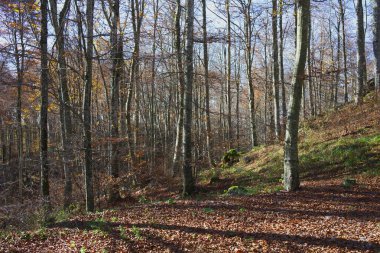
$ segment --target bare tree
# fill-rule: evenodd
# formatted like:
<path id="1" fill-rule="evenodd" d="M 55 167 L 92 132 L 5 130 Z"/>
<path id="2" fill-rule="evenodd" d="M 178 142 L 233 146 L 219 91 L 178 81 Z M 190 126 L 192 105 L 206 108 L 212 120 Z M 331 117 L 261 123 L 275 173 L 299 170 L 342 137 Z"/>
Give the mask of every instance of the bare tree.
<path id="1" fill-rule="evenodd" d="M 84 150 L 84 168 L 85 180 L 84 184 L 85 188 L 86 204 L 86 209 L 89 213 L 94 211 L 93 177 L 92 158 L 92 147 L 91 124 L 91 109 L 92 87 L 92 76 L 93 66 L 92 62 L 93 56 L 93 37 L 94 15 L 94 0 L 87 0 L 86 12 L 87 30 L 87 35 L 86 33 L 87 40 L 86 63 L 85 85 L 84 89 L 83 108 L 84 140 L 83 144 Z"/>
<path id="2" fill-rule="evenodd" d="M 346 31 L 345 26 L 346 28 L 345 21 L 345 9 L 343 4 L 343 0 L 338 0 L 339 4 L 340 22 L 341 20 L 342 26 L 342 40 L 343 60 L 344 70 L 343 68 L 344 76 L 344 102 L 347 103 L 348 101 L 348 89 L 347 62 L 347 57 L 346 38 Z"/>
<path id="3" fill-rule="evenodd" d="M 178 175 L 179 170 L 179 165 L 180 157 L 183 146 L 182 147 L 183 141 L 183 126 L 184 118 L 183 120 L 184 114 L 184 92 L 185 78 L 183 68 L 182 58 L 181 39 L 181 27 L 180 23 L 181 19 L 181 1 L 177 0 L 176 4 L 175 25 L 175 51 L 177 59 L 176 65 L 177 69 L 177 74 L 179 93 L 179 100 L 178 102 L 179 106 L 179 110 L 177 123 L 176 136 L 176 140 L 175 144 L 173 161 L 172 166 L 172 176 Z"/>
<path id="4" fill-rule="evenodd" d="M 130 83 L 127 96 L 126 116 L 127 126 L 128 141 L 129 145 L 131 158 L 133 167 L 136 164 L 135 147 L 137 143 L 138 139 L 139 113 L 139 73 L 139 66 L 140 44 L 141 29 L 143 18 L 144 18 L 145 0 L 140 1 L 138 0 L 130 0 L 133 34 L 134 46 L 131 66 L 130 77 Z M 135 95 L 135 128 L 132 127 L 132 120 L 131 115 L 133 92 Z M 133 132 L 135 133 L 133 138 Z"/>
<path id="5" fill-rule="evenodd" d="M 292 89 L 290 94 L 288 118 L 286 130 L 284 153 L 284 188 L 288 191 L 293 191 L 298 189 L 300 185 L 299 176 L 298 144 L 298 134 L 299 122 L 300 108 L 302 96 L 302 89 L 304 81 L 306 57 L 307 55 L 310 12 L 310 0 L 297 0 L 297 41 L 296 54 L 293 72 L 292 83 Z"/>
<path id="6" fill-rule="evenodd" d="M 48 97 L 49 81 L 48 58 L 47 40 L 48 36 L 48 0 L 41 0 L 40 6 L 41 8 L 41 35 L 40 39 L 41 61 L 41 97 L 40 120 L 40 152 L 41 174 L 41 192 L 44 203 L 49 207 L 49 179 L 48 150 L 48 126 L 47 122 L 48 118 Z"/>
<path id="7" fill-rule="evenodd" d="M 58 56 L 59 78 L 59 101 L 60 109 L 61 131 L 61 139 L 63 150 L 63 162 L 65 179 L 64 202 L 64 207 L 68 208 L 71 203 L 72 193 L 72 184 L 70 162 L 73 159 L 72 154 L 72 123 L 70 109 L 70 98 L 68 90 L 67 69 L 65 47 L 65 37 L 66 17 L 70 8 L 70 4 L 71 0 L 65 0 L 63 7 L 59 14 L 57 9 L 58 7 L 57 0 L 50 0 L 51 17 L 56 37 L 56 44 Z"/>
<path id="8" fill-rule="evenodd" d="M 250 135 L 251 143 L 253 147 L 258 145 L 257 137 L 255 107 L 255 89 L 253 81 L 253 65 L 254 51 L 255 53 L 254 46 L 252 43 L 253 37 L 254 37 L 252 29 L 253 24 L 251 6 L 252 8 L 252 1 L 248 0 L 247 2 L 241 1 L 240 0 L 240 4 L 244 13 L 244 28 L 245 50 L 245 56 L 247 76 L 249 89 L 249 100 L 250 130 L 251 134 Z"/>
<path id="9" fill-rule="evenodd" d="M 365 41 L 364 21 L 363 14 L 363 7 L 362 0 L 356 0 L 356 4 L 357 26 L 357 49 L 358 47 L 357 56 L 357 89 L 356 93 L 355 100 L 357 104 L 361 104 L 363 99 L 364 93 L 364 89 L 366 84 L 367 76 L 366 64 Z"/>
<path id="10" fill-rule="evenodd" d="M 111 95 L 111 140 L 110 163 L 109 175 L 114 179 L 119 178 L 119 136 L 119 92 L 121 79 L 123 68 L 123 44 L 121 35 L 119 34 L 120 30 L 120 0 L 113 0 L 111 7 L 112 14 L 111 35 L 111 50 L 112 64 Z M 119 193 L 115 183 L 110 192 L 109 201 L 113 202 L 119 198 Z"/>
<path id="11" fill-rule="evenodd" d="M 208 45 L 207 22 L 206 7 L 207 9 L 206 0 L 202 0 L 202 11 L 203 21 L 202 25 L 203 31 L 203 45 L 204 63 L 204 67 L 205 75 L 204 79 L 205 89 L 205 101 L 206 109 L 205 107 L 206 117 L 206 135 L 207 137 L 206 142 L 208 158 L 210 165 L 212 165 L 212 159 L 211 140 L 212 136 L 210 110 L 210 101 L 209 68 Z"/>
<path id="12" fill-rule="evenodd" d="M 373 49 L 376 63 L 375 70 L 375 81 L 377 92 L 379 92 L 380 88 L 380 84 L 379 86 L 380 80 L 380 0 L 374 0 L 373 3 L 374 3 L 373 10 L 373 23 L 374 21 L 373 30 Z"/>
<path id="13" fill-rule="evenodd" d="M 186 9 L 187 9 L 186 16 L 186 40 L 185 63 L 185 77 L 184 100 L 184 125 L 183 148 L 184 159 L 183 170 L 183 195 L 189 195 L 193 193 L 195 189 L 195 184 L 192 169 L 192 107 L 193 77 L 193 60 L 194 34 L 194 0 L 187 0 Z"/>
<path id="14" fill-rule="evenodd" d="M 232 107 L 231 82 L 231 21 L 230 4 L 230 0 L 226 0 L 225 6 L 226 4 L 227 24 L 227 74 L 227 85 L 226 89 L 227 97 L 227 128 L 228 148 L 231 149 L 232 147 L 232 110 L 231 105 Z"/>
<path id="15" fill-rule="evenodd" d="M 281 103 L 283 119 L 283 124 L 282 122 L 283 127 L 282 131 L 283 133 L 285 132 L 284 127 L 285 129 L 285 118 L 287 113 L 286 110 L 286 96 L 285 81 L 284 60 L 284 36 L 285 38 L 283 23 L 283 22 L 284 0 L 279 0 L 279 15 L 278 13 L 279 19 L 279 35 L 280 39 L 279 56 L 280 75 L 281 91 Z"/>
<path id="16" fill-rule="evenodd" d="M 279 83 L 280 79 L 278 55 L 278 34 L 277 23 L 278 13 L 277 4 L 277 0 L 272 0 L 272 37 L 273 35 L 272 50 L 273 78 L 273 85 L 274 113 L 275 135 L 277 141 L 279 140 L 280 136 L 280 112 L 279 89 Z"/>

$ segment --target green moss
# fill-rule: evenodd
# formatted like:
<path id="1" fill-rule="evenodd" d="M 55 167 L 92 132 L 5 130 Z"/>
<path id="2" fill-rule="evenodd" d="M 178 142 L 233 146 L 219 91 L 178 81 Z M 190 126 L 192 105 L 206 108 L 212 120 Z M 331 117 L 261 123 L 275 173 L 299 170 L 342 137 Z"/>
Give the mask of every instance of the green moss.
<path id="1" fill-rule="evenodd" d="M 223 166 L 230 166 L 234 163 L 238 161 L 241 154 L 235 149 L 231 149 L 225 153 L 222 158 L 222 162 Z"/>
<path id="2" fill-rule="evenodd" d="M 232 186 L 228 188 L 225 194 L 230 195 L 247 195 L 248 192 L 246 188 L 239 186 Z"/>
<path id="3" fill-rule="evenodd" d="M 356 181 L 355 179 L 347 178 L 343 181 L 342 186 L 346 188 L 350 188 L 358 183 Z"/>

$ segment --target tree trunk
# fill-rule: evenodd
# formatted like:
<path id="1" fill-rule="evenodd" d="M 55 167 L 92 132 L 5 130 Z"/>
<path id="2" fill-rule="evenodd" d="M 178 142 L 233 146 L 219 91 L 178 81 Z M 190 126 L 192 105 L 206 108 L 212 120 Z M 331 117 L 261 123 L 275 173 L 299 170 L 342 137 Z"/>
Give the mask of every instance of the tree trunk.
<path id="1" fill-rule="evenodd" d="M 348 101 L 348 86 L 347 67 L 347 57 L 346 40 L 345 21 L 345 11 L 342 0 L 338 0 L 339 4 L 340 18 L 340 20 L 342 24 L 342 42 L 343 58 L 344 70 L 343 68 L 344 74 L 344 102 L 347 103 Z"/>
<path id="2" fill-rule="evenodd" d="M 181 18 L 181 1 L 177 0 L 175 20 L 175 48 L 177 59 L 177 74 L 179 93 L 179 100 L 178 102 L 179 106 L 179 110 L 177 123 L 176 136 L 176 140 L 175 144 L 173 161 L 172 166 L 172 176 L 176 176 L 179 171 L 181 151 L 182 151 L 183 138 L 184 108 L 184 86 L 185 80 L 182 61 L 181 38 L 181 28 L 180 24 Z"/>
<path id="3" fill-rule="evenodd" d="M 94 0 L 87 0 L 86 14 L 87 26 L 87 40 L 86 63 L 85 86 L 84 92 L 83 105 L 83 113 L 84 135 L 84 143 L 83 141 L 84 149 L 84 158 L 85 162 L 84 167 L 85 180 L 84 184 L 85 188 L 86 205 L 86 209 L 89 213 L 94 211 L 93 181 L 92 154 L 92 147 L 91 124 L 91 105 L 92 77 L 92 68 L 93 48 L 93 44 L 94 6 Z"/>
<path id="4" fill-rule="evenodd" d="M 62 158 L 63 162 L 65 179 L 64 196 L 64 207 L 68 208 L 71 203 L 72 195 L 72 188 L 71 169 L 69 164 L 72 159 L 72 128 L 70 108 L 70 99 L 68 91 L 67 70 L 65 51 L 65 45 L 64 34 L 65 30 L 66 16 L 70 7 L 70 0 L 65 0 L 62 10 L 58 16 L 57 5 L 57 0 L 50 0 L 51 13 L 53 26 L 57 40 L 56 47 L 57 45 L 59 73 L 59 103 L 60 109 L 61 131 L 61 139 L 63 150 Z"/>
<path id="5" fill-rule="evenodd" d="M 240 53 L 240 49 L 241 48 L 237 49 L 236 50 L 237 53 L 234 55 L 237 55 L 238 59 L 235 64 L 235 70 L 236 90 L 236 146 L 238 150 L 240 147 L 240 82 L 241 78 L 240 74 L 241 74 L 240 70 L 241 68 L 240 66 L 241 62 Z"/>
<path id="6" fill-rule="evenodd" d="M 302 96 L 302 90 L 305 74 L 305 67 L 308 45 L 308 41 L 310 6 L 310 0 L 297 0 L 297 42 L 295 62 L 293 73 L 292 86 L 289 103 L 288 121 L 287 122 L 284 152 L 284 188 L 288 191 L 293 191 L 298 189 L 300 185 L 299 176 L 298 144 L 298 133 L 299 123 L 300 107 Z"/>
<path id="7" fill-rule="evenodd" d="M 341 68 L 340 61 L 341 46 L 340 31 L 340 27 L 341 21 L 340 23 L 340 18 L 338 18 L 337 23 L 337 54 L 336 58 L 337 66 L 335 79 L 334 92 L 334 100 L 333 98 L 334 104 L 334 108 L 336 109 L 338 105 L 338 89 L 340 82 L 340 66 Z"/>
<path id="8" fill-rule="evenodd" d="M 112 11 L 111 41 L 112 72 L 111 87 L 111 113 L 110 117 L 111 123 L 111 131 L 110 135 L 111 139 L 110 162 L 109 174 L 115 181 L 119 176 L 119 158 L 120 154 L 119 147 L 119 99 L 120 95 L 119 94 L 120 84 L 123 68 L 123 49 L 122 38 L 119 34 L 120 24 L 120 16 L 119 12 L 120 2 L 119 0 L 114 0 L 111 7 Z M 111 203 L 119 199 L 119 191 L 114 181 L 110 190 L 109 201 Z"/>
<path id="9" fill-rule="evenodd" d="M 232 110 L 231 106 L 232 102 L 231 93 L 231 25 L 230 4 L 230 0 L 226 0 L 227 23 L 227 90 L 226 88 L 227 98 L 227 128 L 228 148 L 231 149 L 232 147 Z"/>
<path id="10" fill-rule="evenodd" d="M 192 98 L 193 76 L 193 49 L 194 43 L 193 39 L 194 35 L 194 0 L 187 0 L 186 37 L 185 67 L 186 69 L 185 84 L 184 109 L 184 126 L 183 151 L 184 155 L 183 174 L 183 196 L 189 195 L 193 193 L 195 189 L 195 184 L 192 171 L 192 138 L 191 134 L 192 122 Z"/>
<path id="11" fill-rule="evenodd" d="M 272 53 L 273 67 L 273 83 L 274 113 L 275 135 L 276 140 L 279 141 L 280 137 L 280 112 L 279 89 L 279 82 L 280 78 L 279 73 L 278 48 L 278 44 L 277 23 L 277 17 L 278 13 L 277 4 L 277 0 L 272 0 L 272 34 L 273 38 L 272 45 L 273 49 Z"/>
<path id="12" fill-rule="evenodd" d="M 313 81 L 312 74 L 313 76 L 312 68 L 311 55 L 312 57 L 311 46 L 311 20 L 309 20 L 309 25 L 308 42 L 308 58 L 307 62 L 308 66 L 308 82 L 309 98 L 309 102 L 310 112 L 311 116 L 315 117 L 315 107 L 313 91 Z M 309 18 L 311 19 L 311 15 Z"/>
<path id="13" fill-rule="evenodd" d="M 2 117 L 0 117 L 0 126 L 1 126 L 0 130 L 0 134 L 1 152 L 1 161 L 2 165 L 6 165 L 5 164 L 7 160 L 7 153 L 6 136 L 6 126 Z"/>
<path id="14" fill-rule="evenodd" d="M 258 145 L 256 129 L 255 112 L 255 92 L 254 88 L 252 72 L 254 52 L 255 51 L 252 45 L 252 36 L 253 38 L 252 29 L 251 6 L 251 0 L 248 0 L 248 3 L 244 7 L 244 27 L 245 31 L 244 34 L 246 42 L 245 57 L 247 68 L 247 75 L 249 90 L 249 101 L 250 131 L 251 135 L 250 136 L 252 146 L 254 147 Z"/>
<path id="15" fill-rule="evenodd" d="M 363 16 L 363 9 L 362 0 L 356 0 L 356 4 L 357 26 L 357 45 L 358 49 L 357 56 L 357 89 L 355 97 L 355 101 L 357 104 L 361 104 L 363 100 L 364 94 L 364 89 L 366 84 L 367 74 L 366 66 L 365 39 L 364 23 Z"/>
<path id="16" fill-rule="evenodd" d="M 284 41 L 283 20 L 283 8 L 284 4 L 283 0 L 280 0 L 279 5 L 279 26 L 280 32 L 279 30 L 280 42 L 279 56 L 280 60 L 280 73 L 281 93 L 282 97 L 281 97 L 282 117 L 283 115 L 282 124 L 282 135 L 283 137 L 285 133 L 285 129 L 286 113 L 287 115 L 286 108 L 286 91 L 285 87 L 284 60 L 284 53 L 283 55 L 284 49 Z"/>
<path id="17" fill-rule="evenodd" d="M 156 147 L 155 136 L 155 101 L 155 92 L 156 64 L 156 48 L 157 26 L 159 7 L 159 0 L 155 0 L 153 4 L 154 14 L 153 37 L 153 41 L 152 52 L 153 56 L 152 63 L 152 73 L 151 82 L 150 113 L 150 142 L 149 142 L 151 147 L 150 158 L 151 163 L 150 166 L 150 173 L 152 176 L 153 170 L 155 166 L 155 154 L 156 150 L 155 145 Z"/>
<path id="18" fill-rule="evenodd" d="M 48 97 L 49 81 L 48 58 L 48 51 L 47 47 L 48 33 L 48 0 L 41 0 L 41 35 L 40 39 L 41 55 L 41 97 L 40 120 L 40 148 L 41 178 L 41 192 L 45 207 L 49 207 L 50 200 L 49 199 L 49 176 L 48 153 L 48 126 L 47 122 L 48 118 Z"/>
<path id="19" fill-rule="evenodd" d="M 17 141 L 18 163 L 18 187 L 20 198 L 23 194 L 23 160 L 24 160 L 23 155 L 23 140 L 22 117 L 22 89 L 24 78 L 24 70 L 25 54 L 24 31 L 24 27 L 22 23 L 22 18 L 20 13 L 18 22 L 22 27 L 18 30 L 14 30 L 13 35 L 14 37 L 15 57 L 17 73 L 17 100 L 16 111 L 17 133 Z M 21 37 L 19 39 L 17 36 L 17 31 Z M 20 53 L 19 44 L 21 47 L 21 51 Z M 19 11 L 21 14 L 21 9 Z"/>
<path id="20" fill-rule="evenodd" d="M 373 13 L 373 23 L 374 21 L 373 28 L 373 48 L 375 59 L 376 64 L 375 67 L 375 85 L 377 92 L 380 92 L 380 84 L 379 86 L 380 80 L 380 0 L 374 0 Z"/>
<path id="21" fill-rule="evenodd" d="M 128 140 L 130 151 L 131 158 L 132 162 L 132 166 L 136 166 L 136 158 L 135 151 L 138 139 L 139 113 L 139 92 L 140 88 L 138 87 L 139 83 L 139 64 L 140 42 L 141 28 L 142 22 L 144 15 L 145 1 L 143 0 L 140 7 L 139 0 L 131 0 L 131 6 L 132 20 L 134 43 L 134 47 L 130 75 L 130 85 L 128 90 L 126 112 L 127 130 Z M 132 119 L 131 115 L 132 103 L 133 91 L 135 94 L 135 127 L 133 130 L 132 123 Z"/>
<path id="22" fill-rule="evenodd" d="M 209 59 L 208 54 L 207 23 L 206 8 L 207 8 L 206 4 L 206 0 L 202 0 L 202 11 L 203 21 L 202 25 L 203 31 L 203 46 L 204 64 L 205 78 L 204 76 L 205 94 L 205 103 L 206 109 L 205 107 L 206 117 L 206 142 L 208 161 L 211 167 L 212 165 L 212 157 L 211 142 L 212 134 L 210 112 L 210 100 L 209 73 Z"/>

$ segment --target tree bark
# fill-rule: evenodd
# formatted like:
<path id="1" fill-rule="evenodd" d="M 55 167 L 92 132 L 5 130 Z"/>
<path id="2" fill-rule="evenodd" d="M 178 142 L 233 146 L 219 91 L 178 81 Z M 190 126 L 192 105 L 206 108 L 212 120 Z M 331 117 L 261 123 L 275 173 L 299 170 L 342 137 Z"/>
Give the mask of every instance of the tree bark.
<path id="1" fill-rule="evenodd" d="M 72 154 L 72 125 L 70 109 L 70 99 L 68 91 L 67 68 L 65 52 L 65 44 L 64 35 L 66 19 L 66 16 L 70 7 L 70 0 L 65 0 L 64 4 L 60 13 L 58 15 L 57 4 L 57 0 L 50 0 L 50 2 L 52 21 L 57 41 L 56 45 L 58 54 L 59 80 L 59 103 L 60 109 L 61 131 L 61 141 L 63 149 L 62 159 L 63 161 L 65 181 L 64 192 L 64 208 L 68 208 L 71 203 L 72 195 L 72 180 L 70 162 L 73 159 Z"/>
<path id="2" fill-rule="evenodd" d="M 48 97 L 49 81 L 48 58 L 47 40 L 48 36 L 48 0 L 41 0 L 41 35 L 40 39 L 41 61 L 41 97 L 40 120 L 40 156 L 41 170 L 40 174 L 41 178 L 41 194 L 45 205 L 48 207 L 50 202 L 49 195 L 49 176 L 48 153 L 48 123 L 47 125 L 48 117 Z"/>
<path id="3" fill-rule="evenodd" d="M 375 85 L 377 92 L 380 92 L 380 41 L 380 0 L 374 0 L 373 13 L 373 23 L 374 21 L 373 28 L 373 48 L 375 59 L 376 64 L 375 67 Z"/>
<path id="4" fill-rule="evenodd" d="M 175 19 L 175 51 L 177 59 L 177 74 L 179 93 L 179 100 L 178 102 L 179 106 L 179 110 L 177 122 L 176 137 L 172 167 L 172 176 L 176 176 L 179 171 L 181 151 L 182 151 L 183 138 L 184 106 L 184 86 L 185 80 L 182 61 L 181 36 L 181 28 L 180 24 L 181 18 L 181 1 L 177 0 Z"/>
<path id="5" fill-rule="evenodd" d="M 212 152 L 211 143 L 212 135 L 210 111 L 210 98 L 209 75 L 209 65 L 208 48 L 207 21 L 206 10 L 207 6 L 206 4 L 206 0 L 202 0 L 202 11 L 203 21 L 202 25 L 203 31 L 203 46 L 204 64 L 205 78 L 204 76 L 205 94 L 205 103 L 206 109 L 205 107 L 206 117 L 206 144 L 208 160 L 208 161 L 211 167 L 212 165 Z"/>
<path id="6" fill-rule="evenodd" d="M 280 137 L 280 114 L 279 91 L 279 82 L 280 78 L 279 73 L 278 48 L 277 20 L 278 14 L 277 4 L 277 0 L 272 0 L 272 37 L 273 35 L 272 48 L 273 72 L 273 85 L 274 113 L 275 135 L 276 140 L 279 141 Z"/>
<path id="7" fill-rule="evenodd" d="M 156 133 L 155 135 L 156 130 L 155 123 L 155 96 L 156 91 L 155 87 L 156 75 L 156 50 L 157 46 L 156 44 L 157 30 L 157 26 L 159 11 L 159 0 L 154 0 L 153 3 L 154 18 L 153 33 L 153 39 L 152 52 L 153 56 L 152 63 L 152 74 L 151 81 L 150 114 L 150 143 L 151 147 L 150 161 L 151 159 L 150 174 L 154 173 L 153 172 L 153 168 L 155 167 L 155 161 L 156 143 L 155 139 Z"/>
<path id="8" fill-rule="evenodd" d="M 347 103 L 348 101 L 348 86 L 347 67 L 347 58 L 346 39 L 345 20 L 345 11 L 342 0 L 338 0 L 339 4 L 340 20 L 342 24 L 342 44 L 343 56 L 343 60 L 344 70 L 343 68 L 344 74 L 344 102 Z"/>
<path id="9" fill-rule="evenodd" d="M 186 37 L 185 67 L 186 71 L 185 79 L 184 112 L 184 126 L 183 149 L 183 154 L 184 159 L 183 170 L 183 196 L 189 195 L 193 193 L 195 189 L 195 183 L 192 170 L 192 104 L 193 73 L 193 55 L 194 39 L 193 41 L 194 33 L 194 0 L 187 0 Z"/>
<path id="10" fill-rule="evenodd" d="M 298 133 L 299 123 L 300 107 L 302 96 L 302 89 L 305 76 L 305 67 L 308 45 L 308 41 L 310 6 L 310 0 L 297 0 L 297 42 L 295 62 L 293 73 L 292 86 L 292 90 L 290 96 L 289 105 L 288 120 L 286 130 L 284 153 L 284 188 L 288 191 L 293 191 L 298 189 L 300 185 L 299 176 L 298 144 Z"/>
<path id="11" fill-rule="evenodd" d="M 255 110 L 255 93 L 253 81 L 253 77 L 252 70 L 253 66 L 254 48 L 252 45 L 253 34 L 252 33 L 252 22 L 251 11 L 252 1 L 248 0 L 247 4 L 243 5 L 244 13 L 244 30 L 245 30 L 244 34 L 246 42 L 245 47 L 245 57 L 247 68 L 247 75 L 249 90 L 249 102 L 250 130 L 250 137 L 252 146 L 254 147 L 258 145 L 256 129 Z"/>
<path id="12" fill-rule="evenodd" d="M 23 22 L 24 19 L 22 15 L 22 10 L 18 9 L 19 14 L 18 16 L 18 20 L 14 20 L 21 26 L 20 29 L 14 30 L 13 35 L 15 52 L 15 58 L 17 74 L 17 100 L 16 111 L 17 133 L 17 141 L 18 163 L 18 184 L 19 196 L 22 197 L 23 195 L 23 176 L 24 172 L 23 169 L 24 165 L 23 163 L 24 159 L 23 144 L 22 114 L 22 88 L 24 79 L 25 57 L 24 25 Z M 18 39 L 17 33 L 19 33 L 19 37 Z M 19 45 L 22 47 L 19 49 Z M 20 5 L 17 6 L 20 8 Z"/>
<path id="13" fill-rule="evenodd" d="M 283 115 L 282 124 L 282 136 L 284 136 L 285 130 L 285 124 L 287 111 L 286 104 L 286 91 L 285 87 L 284 60 L 284 40 L 283 19 L 283 8 L 284 4 L 283 0 L 279 0 L 279 26 L 280 46 L 279 50 L 280 66 L 280 73 L 281 93 L 282 97 L 281 97 L 282 117 Z"/>
<path id="14" fill-rule="evenodd" d="M 356 4 L 357 26 L 357 49 L 358 47 L 357 56 L 357 90 L 355 96 L 355 102 L 360 105 L 363 101 L 364 94 L 364 90 L 366 83 L 367 77 L 365 47 L 365 35 L 364 26 L 363 11 L 363 7 L 362 0 L 356 0 Z"/>
<path id="15" fill-rule="evenodd" d="M 145 1 L 143 0 L 142 1 L 140 6 L 139 0 L 131 0 L 131 7 L 132 19 L 134 46 L 130 75 L 130 83 L 127 96 L 126 114 L 127 130 L 128 140 L 131 158 L 132 162 L 132 166 L 136 166 L 136 158 L 135 151 L 138 140 L 139 112 L 139 87 L 137 87 L 139 84 L 139 65 L 140 43 L 141 28 L 142 22 L 144 15 Z M 132 119 L 131 114 L 133 93 L 135 93 L 135 126 L 133 130 L 132 123 Z"/>
<path id="16" fill-rule="evenodd" d="M 109 174 L 115 181 L 119 176 L 119 158 L 120 154 L 119 147 L 119 98 L 120 83 L 123 69 L 123 48 L 122 37 L 119 33 L 120 27 L 120 14 L 119 10 L 120 6 L 120 0 L 114 0 L 111 7 L 112 13 L 111 40 L 112 73 L 111 86 L 111 131 L 110 135 L 111 139 L 110 162 Z M 113 186 L 110 191 L 109 202 L 111 203 L 119 199 L 119 192 L 116 184 L 113 181 Z"/>
<path id="17" fill-rule="evenodd" d="M 314 99 L 313 84 L 313 80 L 312 75 L 313 77 L 311 57 L 312 56 L 311 47 L 311 15 L 308 17 L 310 18 L 309 22 L 308 45 L 308 57 L 307 61 L 308 67 L 308 82 L 309 98 L 309 102 L 310 112 L 311 116 L 315 117 L 315 106 Z"/>
<path id="18" fill-rule="evenodd" d="M 333 98 L 334 104 L 334 108 L 336 109 L 338 105 L 338 88 L 340 84 L 340 72 L 341 74 L 340 67 L 341 69 L 340 61 L 341 47 L 340 28 L 341 30 L 340 24 L 341 26 L 340 18 L 338 18 L 337 23 L 337 32 L 337 54 L 336 58 L 337 66 L 335 79 L 334 92 L 334 100 Z"/>
<path id="19" fill-rule="evenodd" d="M 226 89 L 227 97 L 227 130 L 228 148 L 231 149 L 232 147 L 232 108 L 231 85 L 231 25 L 230 4 L 230 0 L 226 0 L 227 25 L 227 81 L 227 85 Z"/>
<path id="20" fill-rule="evenodd" d="M 91 109 L 92 87 L 92 73 L 93 45 L 93 36 L 94 14 L 94 0 L 87 0 L 86 14 L 87 28 L 87 40 L 86 63 L 85 86 L 84 92 L 83 105 L 84 143 L 83 141 L 84 155 L 84 175 L 85 179 L 84 184 L 85 188 L 86 208 L 87 212 L 93 212 L 94 210 L 93 178 L 92 155 L 92 147 L 91 124 Z"/>

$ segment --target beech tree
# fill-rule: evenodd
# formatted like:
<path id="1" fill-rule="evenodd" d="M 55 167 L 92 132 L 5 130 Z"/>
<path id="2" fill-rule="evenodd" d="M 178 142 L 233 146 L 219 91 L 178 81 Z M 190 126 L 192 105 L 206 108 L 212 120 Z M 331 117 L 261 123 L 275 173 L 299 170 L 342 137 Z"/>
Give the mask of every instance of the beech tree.
<path id="1" fill-rule="evenodd" d="M 272 0 L 272 39 L 272 47 L 273 47 L 272 51 L 273 73 L 273 82 L 274 116 L 275 134 L 276 140 L 279 140 L 280 136 L 280 111 L 279 90 L 280 75 L 279 68 L 279 62 L 278 58 L 279 54 L 278 45 L 278 34 L 277 23 L 278 15 L 277 0 Z"/>
<path id="2" fill-rule="evenodd" d="M 292 84 L 288 108 L 289 108 L 287 119 L 288 119 L 286 129 L 284 153 L 284 188 L 288 191 L 293 191 L 298 189 L 300 185 L 299 174 L 298 145 L 298 134 L 300 110 L 302 95 L 302 88 L 304 83 L 306 56 L 307 58 L 308 39 L 310 15 L 310 0 L 297 0 L 297 41 L 295 61 L 293 69 Z"/>
<path id="3" fill-rule="evenodd" d="M 40 40 L 41 62 L 41 98 L 40 121 L 40 152 L 41 174 L 41 193 L 45 204 L 49 206 L 49 176 L 48 153 L 48 123 L 47 125 L 48 117 L 48 97 L 49 81 L 48 58 L 48 50 L 47 46 L 48 30 L 48 0 L 41 0 L 40 4 L 41 10 L 41 29 Z"/>
<path id="4" fill-rule="evenodd" d="M 205 103 L 206 109 L 205 107 L 206 119 L 206 141 L 208 159 L 211 166 L 212 164 L 212 152 L 211 141 L 212 135 L 210 111 L 210 96 L 209 73 L 209 67 L 208 44 L 207 21 L 207 16 L 206 11 L 207 7 L 206 0 L 202 0 L 202 14 L 203 44 L 203 49 L 204 67 L 204 71 L 205 99 Z"/>
<path id="5" fill-rule="evenodd" d="M 177 75 L 179 94 L 179 112 L 177 121 L 176 136 L 176 140 L 174 150 L 174 156 L 172 166 L 172 176 L 176 176 L 179 171 L 179 164 L 181 156 L 183 145 L 182 147 L 183 141 L 184 107 L 184 97 L 185 79 L 182 60 L 181 29 L 181 2 L 182 1 L 178 0 L 176 2 L 175 27 L 175 51 L 177 58 L 176 66 L 177 70 Z"/>
<path id="6" fill-rule="evenodd" d="M 373 23 L 374 21 L 373 28 L 373 48 L 375 59 L 376 66 L 375 67 L 375 81 L 377 92 L 379 92 L 380 90 L 380 84 L 379 86 L 380 78 L 380 0 L 374 0 L 373 3 Z"/>
<path id="7" fill-rule="evenodd" d="M 112 15 L 111 26 L 111 46 L 112 64 L 111 95 L 111 142 L 110 161 L 110 165 L 109 174 L 114 180 L 119 177 L 119 155 L 120 151 L 119 144 L 119 99 L 120 97 L 119 92 L 121 79 L 123 68 L 123 45 L 122 38 L 120 35 L 120 0 L 114 0 L 111 4 L 111 11 Z M 109 201 L 113 202 L 118 199 L 118 190 L 113 187 L 110 192 Z"/>
<path id="8" fill-rule="evenodd" d="M 185 63 L 185 77 L 184 100 L 184 117 L 183 156 L 184 160 L 183 167 L 183 195 L 189 195 L 193 193 L 195 189 L 195 185 L 192 168 L 192 113 L 193 72 L 193 60 L 194 34 L 194 0 L 187 0 L 186 9 L 187 9 L 186 16 L 186 40 Z"/>
<path id="9" fill-rule="evenodd" d="M 355 100 L 357 104 L 361 104 L 363 99 L 364 93 L 364 89 L 366 85 L 367 79 L 366 61 L 365 44 L 364 18 L 363 17 L 363 5 L 362 0 L 357 0 L 355 10 L 356 8 L 357 22 L 357 49 L 358 47 L 357 56 L 357 85 L 356 89 Z"/>
<path id="10" fill-rule="evenodd" d="M 65 50 L 65 42 L 66 18 L 71 5 L 71 0 L 66 0 L 63 5 L 62 9 L 58 14 L 58 5 L 57 0 L 50 0 L 51 16 L 57 42 L 56 43 L 58 57 L 59 79 L 59 97 L 61 129 L 61 139 L 63 151 L 62 153 L 65 181 L 64 196 L 65 198 L 63 207 L 68 208 L 71 203 L 72 193 L 72 174 L 70 166 L 70 163 L 73 158 L 72 153 L 72 125 L 70 104 L 70 100 L 67 76 L 67 68 Z"/>
<path id="11" fill-rule="evenodd" d="M 84 160 L 85 158 L 84 167 L 85 181 L 84 181 L 86 201 L 86 209 L 89 213 L 94 211 L 93 177 L 93 170 L 92 147 L 91 122 L 91 110 L 92 88 L 92 77 L 93 65 L 92 61 L 93 57 L 93 36 L 94 14 L 94 0 L 87 0 L 86 5 L 87 38 L 86 59 L 86 67 L 85 82 L 83 104 L 83 121 L 84 129 L 83 127 L 84 135 L 83 147 L 84 149 Z"/>

